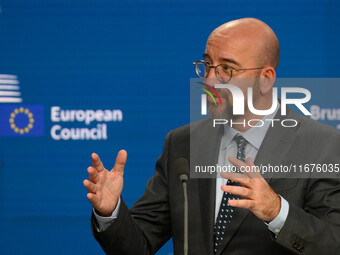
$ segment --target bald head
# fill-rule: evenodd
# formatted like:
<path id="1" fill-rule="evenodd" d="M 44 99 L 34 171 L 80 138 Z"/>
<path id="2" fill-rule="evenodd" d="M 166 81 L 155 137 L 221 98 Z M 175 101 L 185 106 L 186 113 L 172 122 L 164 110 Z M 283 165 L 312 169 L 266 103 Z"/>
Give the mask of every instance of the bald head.
<path id="1" fill-rule="evenodd" d="M 236 48 L 240 51 L 244 52 L 246 51 L 249 57 L 253 58 L 257 66 L 271 66 L 275 69 L 278 67 L 280 52 L 278 39 L 273 31 L 266 23 L 254 18 L 244 18 L 242 19 L 235 20 L 224 24 L 215 29 L 208 38 L 208 43 L 212 41 L 218 41 L 221 43 L 225 42 L 230 44 L 231 40 L 236 44 L 230 47 Z"/>

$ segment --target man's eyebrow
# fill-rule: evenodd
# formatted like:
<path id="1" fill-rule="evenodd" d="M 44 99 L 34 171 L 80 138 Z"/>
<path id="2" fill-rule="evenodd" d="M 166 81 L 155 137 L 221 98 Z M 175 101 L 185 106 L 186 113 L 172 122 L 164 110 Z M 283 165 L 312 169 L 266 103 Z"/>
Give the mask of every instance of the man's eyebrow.
<path id="1" fill-rule="evenodd" d="M 222 62 L 226 62 L 240 66 L 240 64 L 236 61 L 232 59 L 228 58 L 220 58 L 219 61 Z M 204 53 L 203 56 L 204 60 L 206 58 L 212 59 L 211 58 L 208 53 Z"/>
<path id="2" fill-rule="evenodd" d="M 232 59 L 226 58 L 220 58 L 220 61 L 228 62 L 239 66 L 241 65 L 236 61 Z"/>
<path id="3" fill-rule="evenodd" d="M 211 58 L 208 53 L 204 53 L 203 56 L 204 60 L 206 58 L 210 58 L 211 60 Z"/>

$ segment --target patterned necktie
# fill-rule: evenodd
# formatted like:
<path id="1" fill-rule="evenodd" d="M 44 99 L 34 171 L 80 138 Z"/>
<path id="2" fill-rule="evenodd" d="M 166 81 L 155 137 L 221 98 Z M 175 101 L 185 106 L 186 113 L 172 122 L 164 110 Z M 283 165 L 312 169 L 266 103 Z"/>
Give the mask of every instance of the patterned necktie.
<path id="1" fill-rule="evenodd" d="M 239 196 L 224 192 L 221 203 L 218 215 L 215 223 L 214 230 L 214 253 L 216 253 L 219 247 L 223 240 L 224 235 L 227 228 L 232 219 L 233 215 L 234 207 L 228 205 L 228 200 L 233 199 L 239 199 Z M 237 134 L 234 138 L 237 144 L 237 158 L 242 161 L 245 161 L 245 148 L 248 143 L 242 135 Z M 228 180 L 227 185 L 241 186 L 239 183 Z"/>

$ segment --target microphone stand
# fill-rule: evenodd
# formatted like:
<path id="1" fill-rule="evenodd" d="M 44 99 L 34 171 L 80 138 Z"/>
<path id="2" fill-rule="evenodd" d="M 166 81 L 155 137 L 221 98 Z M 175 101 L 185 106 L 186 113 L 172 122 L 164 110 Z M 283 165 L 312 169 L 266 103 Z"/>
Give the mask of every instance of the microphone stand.
<path id="1" fill-rule="evenodd" d="M 188 253 L 188 205 L 187 188 L 187 182 L 183 180 L 182 182 L 183 186 L 184 196 L 184 255 L 187 255 Z"/>

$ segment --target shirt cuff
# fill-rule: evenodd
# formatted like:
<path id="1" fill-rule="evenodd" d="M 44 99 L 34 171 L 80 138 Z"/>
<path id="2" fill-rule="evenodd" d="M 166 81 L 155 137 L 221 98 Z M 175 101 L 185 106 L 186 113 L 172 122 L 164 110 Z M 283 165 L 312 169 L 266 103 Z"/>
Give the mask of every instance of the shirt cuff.
<path id="1" fill-rule="evenodd" d="M 280 232 L 285 223 L 286 219 L 288 215 L 289 209 L 289 204 L 284 198 L 280 196 L 281 200 L 281 208 L 279 213 L 276 218 L 267 224 L 269 230 L 271 231 L 277 236 Z"/>
<path id="2" fill-rule="evenodd" d="M 115 209 L 111 215 L 112 216 L 104 217 L 97 214 L 95 208 L 93 208 L 93 213 L 96 219 L 98 224 L 98 228 L 97 231 L 100 232 L 104 231 L 110 226 L 111 222 L 117 218 L 118 217 L 119 209 L 121 201 L 120 196 L 117 205 Z"/>

